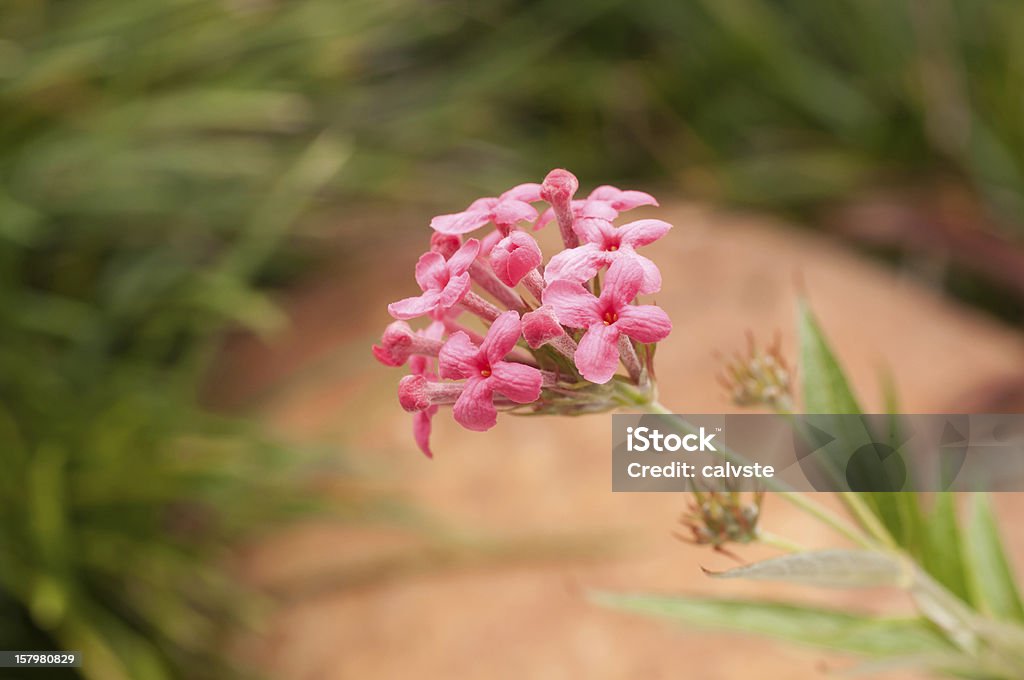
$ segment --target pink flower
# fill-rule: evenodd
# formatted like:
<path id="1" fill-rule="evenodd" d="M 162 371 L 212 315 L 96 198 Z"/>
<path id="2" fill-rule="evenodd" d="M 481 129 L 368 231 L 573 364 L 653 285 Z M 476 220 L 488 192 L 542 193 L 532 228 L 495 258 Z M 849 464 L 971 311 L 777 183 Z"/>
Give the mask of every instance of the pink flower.
<path id="1" fill-rule="evenodd" d="M 525 232 L 513 231 L 496 245 L 492 250 L 490 256 L 491 265 L 495 274 L 504 284 L 514 287 L 530 272 L 536 269 L 541 263 L 543 259 L 541 251 L 535 239 Z"/>
<path id="2" fill-rule="evenodd" d="M 521 336 L 521 322 L 517 312 L 509 311 L 500 315 L 492 324 L 480 347 L 473 343 L 465 333 L 457 332 L 443 345 L 439 357 L 440 373 L 443 378 L 465 379 L 462 392 L 455 403 L 453 411 L 456 421 L 468 429 L 479 431 L 488 430 L 496 424 L 497 412 L 493 403 L 495 392 L 512 401 L 523 405 L 539 399 L 543 379 L 539 369 L 504 360 Z"/>
<path id="3" fill-rule="evenodd" d="M 582 219 L 575 222 L 575 229 L 585 243 L 578 247 L 562 251 L 553 257 L 545 268 L 544 275 L 547 282 L 563 280 L 579 283 L 589 280 L 602 268 L 620 259 L 631 259 L 643 269 L 643 280 L 639 292 L 645 294 L 660 291 L 662 281 L 659 269 L 652 261 L 636 252 L 636 248 L 656 241 L 671 229 L 671 225 L 663 221 L 654 219 L 639 220 L 617 227 L 603 219 Z"/>
<path id="4" fill-rule="evenodd" d="M 607 383 L 616 372 L 619 359 L 619 337 L 624 335 L 642 343 L 659 342 L 671 332 L 671 323 L 664 310 L 652 305 L 631 305 L 643 282 L 644 272 L 641 266 L 631 259 L 619 259 L 608 270 L 600 297 L 595 297 L 580 284 L 564 280 L 554 281 L 544 290 L 543 303 L 553 308 L 561 324 L 571 327 L 587 329 L 580 341 L 575 356 L 575 363 L 583 377 L 592 382 L 600 384 Z"/>
<path id="5" fill-rule="evenodd" d="M 576 221 L 587 218 L 599 218 L 611 221 L 618 217 L 619 213 L 644 205 L 658 205 L 657 200 L 652 196 L 644 192 L 629 190 L 622 190 L 609 185 L 603 185 L 593 190 L 586 199 L 572 200 L 571 205 L 572 212 Z M 534 229 L 540 229 L 556 218 L 555 208 L 551 207 L 543 213 L 534 225 Z"/>
<path id="6" fill-rule="evenodd" d="M 427 252 L 421 256 L 415 267 L 415 278 L 423 293 L 419 296 L 407 298 L 388 305 L 388 311 L 394 318 L 406 320 L 431 313 L 438 315 L 450 309 L 460 302 L 470 290 L 471 281 L 468 270 L 479 252 L 480 244 L 476 239 L 470 239 L 446 260 L 439 252 Z"/>
<path id="7" fill-rule="evenodd" d="M 473 231 L 492 222 L 505 234 L 519 222 L 537 220 L 537 211 L 530 203 L 540 201 L 540 184 L 531 183 L 516 186 L 498 197 L 482 198 L 475 201 L 463 212 L 437 216 L 432 219 L 430 227 L 441 233 L 459 235 Z"/>

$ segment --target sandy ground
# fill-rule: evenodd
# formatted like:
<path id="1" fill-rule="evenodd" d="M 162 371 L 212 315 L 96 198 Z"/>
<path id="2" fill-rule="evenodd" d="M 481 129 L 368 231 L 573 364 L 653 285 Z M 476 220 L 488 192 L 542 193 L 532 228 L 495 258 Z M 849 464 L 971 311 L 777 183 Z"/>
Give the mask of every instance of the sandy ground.
<path id="1" fill-rule="evenodd" d="M 712 581 L 699 568 L 721 569 L 735 564 L 726 557 L 676 541 L 671 535 L 686 498 L 672 494 L 612 494 L 609 490 L 610 418 L 504 418 L 487 434 L 463 432 L 444 414 L 435 419 L 435 461 L 424 459 L 411 442 L 409 418 L 394 401 L 400 370 L 378 366 L 367 351 L 387 321 L 385 303 L 416 291 L 410 269 L 427 234 L 403 237 L 360 258 L 346 257 L 335 271 L 295 292 L 287 304 L 294 325 L 272 343 L 244 338 L 232 344 L 214 381 L 220 403 L 252 409 L 289 437 L 332 445 L 461 537 L 464 543 L 394 529 L 353 529 L 325 523 L 300 527 L 252 549 L 241 566 L 244 577 L 263 585 L 312 584 L 331 572 L 362 573 L 358 586 L 308 589 L 269 623 L 264 633 L 238 643 L 271 677 L 304 680 L 339 678 L 765 678 L 816 678 L 855 665 L 849 658 L 767 640 L 688 629 L 598 608 L 584 599 L 589 589 L 660 591 L 720 596 L 799 596 L 806 600 L 873 611 L 908 611 L 903 596 L 889 592 L 823 592 Z M 658 370 L 663 402 L 684 413 L 731 410 L 714 377 L 720 365 L 713 353 L 742 349 L 748 328 L 763 339 L 780 330 L 786 354 L 793 357 L 795 289 L 800 281 L 866 405 L 881 408 L 881 373 L 893 373 L 907 412 L 952 412 L 979 402 L 988 386 L 1024 372 L 1024 339 L 988 318 L 949 302 L 906 277 L 852 254 L 828 239 L 754 217 L 724 216 L 697 207 L 679 206 L 657 212 L 677 228 L 646 252 L 661 265 L 666 284 L 656 300 L 672 315 L 676 330 L 658 350 Z M 808 545 L 833 546 L 843 544 L 775 497 L 767 499 L 765 528 Z M 1006 514 L 1024 511 L 1024 497 L 1002 497 L 999 508 Z M 740 548 L 744 560 L 772 555 L 767 547 Z M 1008 539 L 1024 559 L 1024 536 L 1016 530 Z M 918 677 L 891 672 L 887 678 Z"/>

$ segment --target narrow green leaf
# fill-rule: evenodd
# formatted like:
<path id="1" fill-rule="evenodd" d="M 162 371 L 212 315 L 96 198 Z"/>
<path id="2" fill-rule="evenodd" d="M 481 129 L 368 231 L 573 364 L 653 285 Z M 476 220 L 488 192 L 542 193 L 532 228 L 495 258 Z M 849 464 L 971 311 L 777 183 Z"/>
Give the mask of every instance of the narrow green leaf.
<path id="1" fill-rule="evenodd" d="M 591 598 L 600 605 L 619 610 L 672 619 L 701 628 L 723 629 L 766 636 L 838 651 L 880 657 L 935 653 L 944 654 L 950 650 L 948 644 L 922 619 L 873 618 L 839 611 L 772 602 L 710 599 L 646 594 L 595 593 Z"/>
<path id="2" fill-rule="evenodd" d="M 809 414 L 841 415 L 862 413 L 860 406 L 813 313 L 805 300 L 801 300 L 798 306 L 800 346 L 800 368 L 802 375 L 802 390 L 805 412 Z M 843 500 L 862 527 L 875 536 L 888 541 L 888 534 L 897 539 L 904 534 L 900 515 L 890 500 L 884 498 L 885 494 L 867 493 L 843 494 Z M 835 436 L 844 453 L 863 445 L 873 443 L 873 438 L 864 424 L 855 424 L 850 418 L 838 418 L 833 426 L 824 428 Z M 844 467 L 837 474 L 847 475 Z M 828 456 L 827 450 L 819 455 Z"/>
<path id="3" fill-rule="evenodd" d="M 963 537 L 963 557 L 966 569 L 969 590 L 973 600 L 980 610 L 996 618 L 1019 621 L 1024 621 L 1024 607 L 1011 565 L 1002 544 L 995 515 L 989 495 L 980 493 L 971 495 L 971 507 L 966 531 Z"/>
<path id="4" fill-rule="evenodd" d="M 806 302 L 801 300 L 799 308 L 800 364 L 804 405 L 806 413 L 835 414 L 858 414 L 862 411 L 813 313 Z"/>
<path id="5" fill-rule="evenodd" d="M 947 492 L 935 493 L 932 507 L 927 514 L 927 520 L 924 525 L 924 544 L 918 556 L 919 562 L 929 574 L 956 596 L 966 602 L 971 602 L 962 558 L 963 552 L 961 533 L 958 521 L 954 494 Z"/>
<path id="6" fill-rule="evenodd" d="M 834 549 L 794 553 L 738 567 L 722 572 L 706 572 L 714 578 L 735 578 L 797 583 L 803 585 L 842 588 L 875 587 L 905 587 L 911 583 L 912 573 L 899 558 L 891 554 L 863 550 Z"/>

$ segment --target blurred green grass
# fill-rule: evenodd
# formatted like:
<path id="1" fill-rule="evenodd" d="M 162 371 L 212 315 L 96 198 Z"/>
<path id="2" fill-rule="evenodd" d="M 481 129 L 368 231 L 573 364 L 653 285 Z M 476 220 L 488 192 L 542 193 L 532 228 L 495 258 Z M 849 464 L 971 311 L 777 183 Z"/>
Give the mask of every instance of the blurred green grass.
<path id="1" fill-rule="evenodd" d="M 676 188 L 683 195 L 806 215 L 871 189 L 953 182 L 975 197 L 994 226 L 1015 238 L 1024 237 L 1024 42 L 1024 4 L 1002 0 L 839 0 L 693 0 L 554 0 L 470 2 L 274 0 L 9 0 L 0 7 L 0 438 L 0 614 L 2 639 L 94 646 L 92 677 L 173 677 L 216 655 L 215 636 L 200 636 L 233 606 L 206 608 L 203 576 L 181 600 L 166 597 L 193 573 L 217 580 L 220 549 L 287 516 L 305 487 L 288 471 L 273 492 L 282 502 L 264 504 L 265 486 L 288 457 L 252 424 L 211 416 L 198 399 L 203 376 L 225 330 L 240 325 L 268 333 L 283 323 L 268 295 L 304 271 L 325 222 L 346 233 L 346 216 L 367 202 L 457 204 L 468 196 L 541 176 L 554 165 L 572 168 L 585 182 L 636 181 Z M 218 518 L 212 536 L 193 529 L 173 537 L 163 523 L 196 507 Z"/>

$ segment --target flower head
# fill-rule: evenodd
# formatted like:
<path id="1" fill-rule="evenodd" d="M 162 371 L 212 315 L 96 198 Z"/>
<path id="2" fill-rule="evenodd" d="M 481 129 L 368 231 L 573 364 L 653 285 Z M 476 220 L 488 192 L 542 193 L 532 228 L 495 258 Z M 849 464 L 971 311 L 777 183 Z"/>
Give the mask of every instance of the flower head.
<path id="1" fill-rule="evenodd" d="M 658 202 L 648 194 L 605 186 L 594 189 L 586 199 L 575 199 L 580 181 L 566 169 L 555 169 L 541 183 L 520 184 L 496 197 L 478 199 L 462 212 L 433 218 L 429 250 L 416 263 L 415 277 L 422 294 L 394 302 L 387 307 L 394 319 L 371 350 L 378 361 L 389 366 L 409 365 L 410 372 L 398 384 L 399 404 L 413 415 L 413 434 L 419 448 L 429 457 L 432 419 L 442 407 L 451 407 L 456 421 L 469 430 L 487 430 L 496 424 L 498 408 L 512 413 L 557 414 L 600 413 L 653 396 L 654 344 L 672 329 L 666 314 L 655 306 L 633 304 L 637 294 L 658 291 L 662 279 L 656 265 L 635 251 L 666 234 L 670 225 L 658 220 L 641 220 L 616 228 L 611 223 L 621 211 Z M 564 248 L 545 265 L 537 240 L 517 225 L 532 220 L 539 227 L 557 218 Z M 426 329 L 415 330 L 405 321 L 424 315 L 432 321 Z M 550 207 L 540 217 L 533 203 L 544 200 Z M 463 243 L 464 234 L 494 224 Z M 625 374 L 611 381 L 621 362 Z M 476 318 L 465 326 L 463 313 Z M 483 335 L 475 324 L 488 328 Z"/>
<path id="2" fill-rule="evenodd" d="M 537 219 L 538 213 L 530 203 L 540 200 L 540 184 L 521 184 L 496 197 L 481 198 L 475 201 L 462 212 L 437 216 L 432 219 L 430 226 L 439 233 L 459 235 L 471 232 L 492 222 L 504 233 L 508 233 L 518 222 L 530 222 Z"/>
<path id="3" fill-rule="evenodd" d="M 462 391 L 454 406 L 455 420 L 468 429 L 482 431 L 495 426 L 497 414 L 493 401 L 495 392 L 516 403 L 523 404 L 539 399 L 543 377 L 537 368 L 504 360 L 521 337 L 521 322 L 517 312 L 509 311 L 500 315 L 492 324 L 482 344 L 477 347 L 464 332 L 456 332 L 442 348 L 439 355 L 441 378 L 465 379 Z"/>
<path id="4" fill-rule="evenodd" d="M 671 225 L 661 220 L 653 219 L 638 220 L 616 228 L 607 220 L 596 218 L 587 218 L 576 221 L 574 227 L 584 243 L 578 247 L 565 250 L 553 256 L 544 273 L 546 281 L 566 280 L 580 283 L 593 278 L 598 271 L 620 259 L 630 259 L 642 268 L 643 276 L 640 293 L 646 294 L 660 291 L 662 281 L 659 269 L 651 260 L 637 253 L 636 248 L 650 244 L 662 237 L 671 229 Z"/>
<path id="5" fill-rule="evenodd" d="M 671 332 L 671 322 L 664 310 L 652 305 L 631 305 L 642 285 L 644 274 L 642 267 L 631 259 L 619 259 L 609 268 L 599 297 L 595 296 L 578 283 L 562 280 L 552 282 L 544 291 L 543 302 L 553 308 L 561 324 L 574 328 L 586 329 L 575 355 L 576 366 L 585 379 L 600 384 L 608 382 L 616 371 L 619 361 L 618 339 L 623 335 L 642 343 L 659 342 Z"/>
<path id="6" fill-rule="evenodd" d="M 390 304 L 387 309 L 394 318 L 406 320 L 432 313 L 438 314 L 450 309 L 460 302 L 470 290 L 470 276 L 467 271 L 479 252 L 479 242 L 475 239 L 470 239 L 447 259 L 438 252 L 427 252 L 420 257 L 415 268 L 415 278 L 422 291 L 421 295 L 404 299 Z"/>

